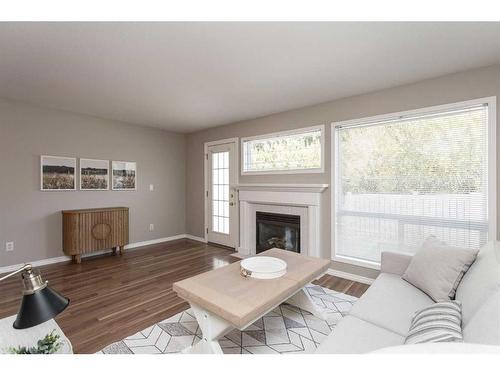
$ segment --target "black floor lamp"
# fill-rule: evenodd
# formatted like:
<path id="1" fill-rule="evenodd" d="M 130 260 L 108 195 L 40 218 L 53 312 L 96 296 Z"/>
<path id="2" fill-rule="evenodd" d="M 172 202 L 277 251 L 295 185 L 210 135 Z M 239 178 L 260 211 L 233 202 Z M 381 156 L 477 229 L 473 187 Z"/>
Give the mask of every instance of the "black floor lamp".
<path id="1" fill-rule="evenodd" d="M 48 286 L 48 282 L 43 280 L 38 270 L 32 268 L 31 264 L 26 264 L 20 269 L 0 278 L 0 282 L 17 274 L 21 273 L 23 284 L 22 299 L 18 314 L 13 326 L 15 329 L 23 329 L 35 326 L 53 318 L 64 310 L 69 304 L 69 300 Z"/>

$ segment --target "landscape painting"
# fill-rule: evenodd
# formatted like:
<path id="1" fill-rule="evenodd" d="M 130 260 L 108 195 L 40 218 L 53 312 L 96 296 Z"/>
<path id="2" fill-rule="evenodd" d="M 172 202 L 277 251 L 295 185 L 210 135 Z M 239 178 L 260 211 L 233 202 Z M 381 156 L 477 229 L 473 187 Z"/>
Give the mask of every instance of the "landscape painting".
<path id="1" fill-rule="evenodd" d="M 76 170 L 76 158 L 75 158 L 41 155 L 41 191 L 53 191 L 76 190 L 75 174 Z"/>
<path id="2" fill-rule="evenodd" d="M 112 190 L 136 190 L 136 186 L 137 170 L 135 162 L 113 161 L 112 164 Z"/>
<path id="3" fill-rule="evenodd" d="M 80 190 L 109 190 L 109 160 L 84 159 L 80 158 Z"/>

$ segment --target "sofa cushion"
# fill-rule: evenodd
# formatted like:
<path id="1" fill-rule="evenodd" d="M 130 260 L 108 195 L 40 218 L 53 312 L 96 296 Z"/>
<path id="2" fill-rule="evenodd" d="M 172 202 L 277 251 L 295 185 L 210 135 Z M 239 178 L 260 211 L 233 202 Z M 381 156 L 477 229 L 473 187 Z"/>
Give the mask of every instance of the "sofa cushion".
<path id="1" fill-rule="evenodd" d="M 373 352 L 375 353 L 380 354 L 500 354 L 500 346 L 474 344 L 464 343 L 448 342 L 446 343 L 430 343 L 426 344 L 404 345 L 384 348 Z"/>
<path id="2" fill-rule="evenodd" d="M 401 345 L 404 341 L 404 337 L 395 333 L 352 316 L 346 316 L 340 320 L 334 330 L 321 344 L 315 353 L 324 354 L 351 354 L 364 353 L 390 346 Z"/>
<path id="3" fill-rule="evenodd" d="M 463 326 L 465 327 L 484 302 L 497 291 L 500 290 L 500 242 L 488 242 L 480 251 L 476 260 L 465 275 L 457 289 L 456 299 L 462 302 L 462 314 Z"/>
<path id="4" fill-rule="evenodd" d="M 427 294 L 436 302 L 449 300 L 455 298 L 456 290 L 462 278 L 476 258 L 478 251 L 477 249 L 461 248 L 447 245 L 439 240 L 434 236 L 430 236 L 423 244 L 419 251 L 414 255 L 408 267 L 403 275 L 403 279 L 409 282 Z"/>
<path id="5" fill-rule="evenodd" d="M 372 323 L 378 326 L 392 331 L 405 337 L 408 332 L 412 318 L 417 310 L 435 303 L 434 301 L 421 291 L 402 279 L 400 275 L 381 273 L 374 282 L 361 298 L 357 301 L 351 310 L 349 314 Z"/>
<path id="6" fill-rule="evenodd" d="M 500 345 L 500 326 L 499 322 L 500 314 L 500 291 L 498 291 L 489 298 L 479 309 L 473 316 L 463 330 L 464 341 L 474 343 L 492 345 Z"/>

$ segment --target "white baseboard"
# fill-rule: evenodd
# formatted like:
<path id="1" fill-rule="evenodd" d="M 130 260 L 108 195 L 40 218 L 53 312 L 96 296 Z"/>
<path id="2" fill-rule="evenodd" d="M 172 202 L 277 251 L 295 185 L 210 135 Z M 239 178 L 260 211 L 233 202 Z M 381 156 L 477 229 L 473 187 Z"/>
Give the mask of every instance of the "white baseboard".
<path id="1" fill-rule="evenodd" d="M 59 256 L 61 257 L 56 257 L 45 259 L 29 262 L 12 265 L 8 266 L 0 267 L 0 274 L 11 272 L 12 272 L 21 268 L 24 264 L 28 263 L 35 267 L 57 263 L 64 262 L 72 259 L 70 258 L 72 257 L 64 256 Z"/>
<path id="2" fill-rule="evenodd" d="M 186 233 L 185 238 L 200 242 L 207 243 L 207 240 L 204 238 L 188 234 L 187 235 Z"/>
<path id="3" fill-rule="evenodd" d="M 150 240 L 133 243 L 129 244 L 125 246 L 125 249 L 132 249 L 145 246 L 161 243 L 185 238 L 188 236 L 185 234 L 179 234 L 181 235 L 176 235 L 168 237 L 161 238 Z"/>
<path id="4" fill-rule="evenodd" d="M 330 268 L 326 271 L 326 275 L 327 274 L 354 281 L 370 285 L 373 283 L 374 279 L 342 271 L 335 270 Z"/>
<path id="5" fill-rule="evenodd" d="M 24 264 L 29 263 L 34 267 L 38 267 L 51 264 L 63 262 L 71 260 L 71 256 L 59 256 L 61 257 L 56 257 L 45 259 L 27 262 L 8 266 L 0 267 L 0 274 L 12 272 L 22 267 Z M 125 249 L 133 251 L 134 249 L 145 246 L 150 245 L 186 238 L 202 242 L 207 242 L 202 238 L 186 234 L 181 234 L 168 237 L 132 243 L 125 246 Z M 82 254 L 82 258 L 110 253 L 113 251 L 109 249 L 107 250 L 98 251 L 86 254 Z"/>
<path id="6" fill-rule="evenodd" d="M 238 253 L 240 252 L 237 252 L 230 254 L 230 256 L 240 259 L 244 259 L 248 257 L 249 257 L 249 256 Z"/>

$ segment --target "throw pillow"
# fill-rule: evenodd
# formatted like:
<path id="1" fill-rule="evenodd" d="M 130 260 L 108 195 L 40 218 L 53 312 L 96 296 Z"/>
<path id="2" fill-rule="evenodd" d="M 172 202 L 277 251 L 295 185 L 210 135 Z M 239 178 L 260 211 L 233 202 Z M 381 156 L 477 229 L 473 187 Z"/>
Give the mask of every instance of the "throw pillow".
<path id="1" fill-rule="evenodd" d="M 457 288 L 462 278 L 476 258 L 479 250 L 477 249 L 462 248 L 450 246 L 438 240 L 433 235 L 425 241 L 420 249 L 413 257 L 409 265 L 402 278 L 427 294 L 436 302 L 454 299 Z"/>
<path id="2" fill-rule="evenodd" d="M 446 302 L 439 302 L 417 311 L 414 316 L 407 336 L 405 340 L 405 344 L 433 343 L 438 342 L 459 342 L 463 341 L 461 325 L 461 304 L 456 301 L 450 301 Z"/>

